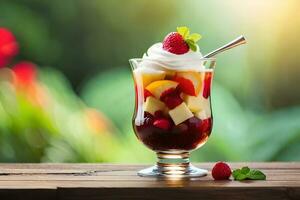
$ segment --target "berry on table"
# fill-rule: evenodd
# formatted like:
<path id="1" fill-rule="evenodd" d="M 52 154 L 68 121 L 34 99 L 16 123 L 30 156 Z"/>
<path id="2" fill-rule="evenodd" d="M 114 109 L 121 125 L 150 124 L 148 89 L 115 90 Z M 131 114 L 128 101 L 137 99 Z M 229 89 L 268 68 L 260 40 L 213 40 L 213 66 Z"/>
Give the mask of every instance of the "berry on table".
<path id="1" fill-rule="evenodd" d="M 230 169 L 229 165 L 224 162 L 217 162 L 214 166 L 212 170 L 212 175 L 215 180 L 228 180 L 231 175 L 232 171 L 231 173 L 231 167 Z"/>

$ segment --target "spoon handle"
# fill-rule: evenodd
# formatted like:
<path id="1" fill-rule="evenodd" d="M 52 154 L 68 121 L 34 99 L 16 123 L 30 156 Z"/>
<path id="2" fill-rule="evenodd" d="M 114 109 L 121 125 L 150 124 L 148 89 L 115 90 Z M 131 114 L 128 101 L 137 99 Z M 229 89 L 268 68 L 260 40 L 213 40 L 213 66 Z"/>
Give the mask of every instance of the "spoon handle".
<path id="1" fill-rule="evenodd" d="M 215 55 L 227 50 L 231 49 L 232 48 L 246 43 L 246 38 L 245 40 L 244 36 L 239 36 L 239 37 L 225 45 L 209 53 L 202 57 L 205 58 L 209 58 L 215 56 Z"/>

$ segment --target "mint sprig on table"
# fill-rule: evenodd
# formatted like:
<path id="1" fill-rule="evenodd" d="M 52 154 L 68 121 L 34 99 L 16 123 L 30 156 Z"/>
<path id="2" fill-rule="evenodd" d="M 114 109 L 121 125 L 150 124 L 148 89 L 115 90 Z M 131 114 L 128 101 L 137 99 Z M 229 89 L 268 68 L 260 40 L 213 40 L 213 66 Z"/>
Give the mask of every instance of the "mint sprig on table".
<path id="1" fill-rule="evenodd" d="M 241 169 L 237 169 L 232 172 L 234 179 L 239 181 L 248 179 L 249 180 L 264 180 L 266 179 L 266 175 L 262 172 L 260 170 L 254 169 L 250 169 L 250 168 L 246 166 L 247 167 L 242 167 Z"/>
<path id="2" fill-rule="evenodd" d="M 188 28 L 184 26 L 180 27 L 177 27 L 177 31 L 183 38 L 188 45 L 191 50 L 193 51 L 197 51 L 197 46 L 196 42 L 200 40 L 202 36 L 200 34 L 194 33 L 190 34 L 189 28 Z"/>

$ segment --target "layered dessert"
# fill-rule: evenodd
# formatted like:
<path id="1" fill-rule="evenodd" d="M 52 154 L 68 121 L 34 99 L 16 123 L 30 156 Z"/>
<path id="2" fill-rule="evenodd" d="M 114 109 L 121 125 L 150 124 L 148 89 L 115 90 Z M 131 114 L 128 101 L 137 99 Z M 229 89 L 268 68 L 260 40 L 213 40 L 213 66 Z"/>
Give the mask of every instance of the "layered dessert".
<path id="1" fill-rule="evenodd" d="M 176 32 L 172 32 L 166 36 L 163 42 L 152 45 L 147 51 L 139 62 L 135 64 L 133 74 L 135 83 L 136 95 L 136 99 L 135 114 L 133 120 L 133 126 L 137 136 L 146 146 L 155 151 L 187 151 L 196 149 L 205 143 L 211 133 L 212 125 L 212 118 L 210 102 L 210 94 L 213 71 L 204 66 L 204 60 L 196 42 L 202 37 L 198 34 L 190 34 L 187 27 L 179 27 Z"/>

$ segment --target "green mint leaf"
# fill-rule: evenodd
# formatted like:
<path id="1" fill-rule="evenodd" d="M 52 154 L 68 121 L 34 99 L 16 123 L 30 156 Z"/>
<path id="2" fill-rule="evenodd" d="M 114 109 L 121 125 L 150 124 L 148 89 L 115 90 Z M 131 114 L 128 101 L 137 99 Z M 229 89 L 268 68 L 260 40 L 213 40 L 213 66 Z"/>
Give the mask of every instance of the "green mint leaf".
<path id="1" fill-rule="evenodd" d="M 194 44 L 189 44 L 190 49 L 195 52 L 197 51 L 197 46 Z"/>
<path id="2" fill-rule="evenodd" d="M 194 33 L 192 34 L 191 34 L 186 38 L 189 39 L 195 42 L 195 43 L 200 40 L 202 36 L 200 34 Z"/>
<path id="3" fill-rule="evenodd" d="M 266 175 L 262 172 L 259 170 L 252 169 L 247 175 L 247 178 L 253 180 L 264 180 L 266 179 Z"/>
<path id="4" fill-rule="evenodd" d="M 182 27 L 177 27 L 177 32 L 182 36 L 185 41 L 189 46 L 189 48 L 193 51 L 197 51 L 198 47 L 199 46 L 195 43 L 202 37 L 201 35 L 196 33 L 190 34 L 189 28 L 185 26 L 180 26 Z"/>
<path id="5" fill-rule="evenodd" d="M 240 180 L 238 181 L 243 180 L 247 178 L 246 174 L 243 174 L 241 170 L 242 169 L 235 169 L 237 170 L 233 170 L 232 175 L 234 178 L 234 180 Z"/>
<path id="6" fill-rule="evenodd" d="M 189 28 L 185 26 L 181 26 L 183 27 L 177 27 L 177 32 L 185 39 L 188 37 L 190 32 L 189 33 Z"/>
<path id="7" fill-rule="evenodd" d="M 187 41 L 186 39 L 186 42 L 191 50 L 195 52 L 196 50 L 197 52 L 197 46 L 194 41 L 188 39 Z"/>
<path id="8" fill-rule="evenodd" d="M 266 179 L 266 175 L 262 172 L 258 170 L 254 169 L 250 169 L 250 168 L 246 166 L 239 169 L 233 170 L 232 174 L 234 178 L 234 180 L 239 180 L 239 181 L 247 179 L 254 180 L 264 180 Z"/>
<path id="9" fill-rule="evenodd" d="M 247 174 L 250 172 L 250 168 L 246 166 L 241 168 L 241 173 L 246 175 Z"/>
<path id="10" fill-rule="evenodd" d="M 238 176 L 239 173 L 240 175 L 241 171 L 240 169 L 236 169 L 232 171 L 232 173 L 233 177 Z"/>
<path id="11" fill-rule="evenodd" d="M 243 174 L 239 174 L 235 177 L 234 178 L 235 180 L 239 180 L 239 181 L 247 179 L 247 175 Z"/>
<path id="12" fill-rule="evenodd" d="M 250 168 L 248 167 L 242 167 L 241 169 L 237 169 L 232 172 L 234 173 L 232 173 L 235 180 L 240 180 L 238 181 L 243 180 L 244 180 L 248 178 L 247 174 L 250 172 Z"/>

